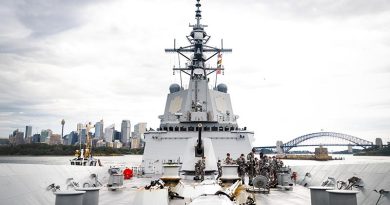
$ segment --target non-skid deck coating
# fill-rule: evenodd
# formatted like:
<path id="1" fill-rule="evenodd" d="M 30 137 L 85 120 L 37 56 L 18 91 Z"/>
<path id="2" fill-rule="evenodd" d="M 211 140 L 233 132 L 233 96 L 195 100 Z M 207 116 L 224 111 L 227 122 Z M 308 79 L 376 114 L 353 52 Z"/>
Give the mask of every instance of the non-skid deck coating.
<path id="1" fill-rule="evenodd" d="M 15 164 L 0 164 L 0 205 L 26 205 L 55 205 L 55 195 L 46 189 L 50 184 L 54 183 L 61 186 L 61 190 L 66 190 L 66 178 L 72 178 L 81 184 L 92 174 L 97 174 L 101 183 L 106 184 L 108 180 L 108 167 L 82 167 L 62 165 Z M 375 205 L 380 195 L 373 190 L 390 190 L 390 164 L 387 159 L 386 162 L 374 163 L 322 165 L 292 166 L 292 171 L 296 171 L 298 175 L 297 183 L 301 185 L 294 186 L 294 191 L 283 191 L 271 190 L 269 195 L 256 194 L 257 204 L 304 204 L 310 204 L 310 191 L 301 184 L 308 184 L 308 186 L 317 186 L 328 177 L 333 177 L 337 180 L 346 180 L 352 176 L 356 176 L 362 179 L 364 186 L 357 195 L 357 200 L 359 205 Z M 117 204 L 121 204 L 125 205 L 134 204 L 134 199 L 140 187 L 145 186 L 158 176 L 151 178 L 135 178 L 125 181 L 125 188 L 114 192 L 108 191 L 107 187 L 101 187 L 99 205 Z M 381 198 L 377 205 L 386 205 L 390 204 L 390 194 Z M 174 205 L 184 204 L 182 200 L 172 200 L 169 204 Z M 306 173 L 310 173 L 311 178 L 304 178 Z"/>
<path id="2" fill-rule="evenodd" d="M 282 205 L 280 204 L 289 205 L 310 205 L 310 191 L 308 188 L 298 185 L 294 186 L 292 191 L 284 191 L 277 189 L 271 189 L 270 194 L 255 194 L 257 204 L 260 205 Z M 121 190 L 113 191 L 109 191 L 105 186 L 100 192 L 100 197 L 99 204 L 102 205 L 123 204 L 124 205 L 134 204 L 134 199 L 136 195 L 140 190 L 137 188 L 148 184 L 152 178 L 133 178 L 133 179 L 125 181 L 124 188 Z M 170 205 L 183 205 L 187 202 L 189 202 L 189 199 L 184 200 L 176 199 L 169 202 Z"/>

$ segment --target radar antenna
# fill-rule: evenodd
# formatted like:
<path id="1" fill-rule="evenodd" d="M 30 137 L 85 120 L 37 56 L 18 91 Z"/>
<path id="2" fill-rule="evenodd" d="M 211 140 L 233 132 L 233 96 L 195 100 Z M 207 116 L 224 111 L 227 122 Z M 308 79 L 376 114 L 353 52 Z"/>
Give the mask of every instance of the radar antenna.
<path id="1" fill-rule="evenodd" d="M 200 23 L 202 17 L 200 7 L 201 7 L 200 0 L 197 0 L 195 14 L 196 24 L 191 24 L 188 26 L 193 28 L 189 36 L 186 36 L 187 40 L 189 41 L 190 45 L 182 47 L 176 48 L 176 40 L 174 40 L 174 47 L 170 49 L 165 49 L 165 52 L 175 52 L 187 59 L 190 63 L 183 67 L 179 66 L 178 68 L 174 67 L 173 70 L 175 71 L 177 70 L 191 76 L 191 79 L 197 78 L 199 79 L 203 78 L 204 79 L 209 75 L 215 72 L 220 70 L 224 70 L 224 68 L 212 67 L 207 67 L 206 69 L 205 62 L 206 62 L 218 54 L 224 52 L 232 52 L 232 49 L 223 49 L 223 41 L 221 38 L 221 48 L 214 47 L 206 45 L 211 37 L 205 31 L 206 26 Z M 204 53 L 212 53 L 209 57 L 205 57 Z M 188 52 L 191 56 L 186 55 Z"/>

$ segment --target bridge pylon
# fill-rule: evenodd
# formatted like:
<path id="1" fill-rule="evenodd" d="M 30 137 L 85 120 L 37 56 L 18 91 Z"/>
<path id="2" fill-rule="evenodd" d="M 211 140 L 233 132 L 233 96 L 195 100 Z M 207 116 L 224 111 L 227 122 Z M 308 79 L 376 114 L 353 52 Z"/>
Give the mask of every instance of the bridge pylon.
<path id="1" fill-rule="evenodd" d="M 283 146 L 283 142 L 281 141 L 277 141 L 276 144 L 276 150 L 277 154 L 283 154 L 284 152 Z"/>

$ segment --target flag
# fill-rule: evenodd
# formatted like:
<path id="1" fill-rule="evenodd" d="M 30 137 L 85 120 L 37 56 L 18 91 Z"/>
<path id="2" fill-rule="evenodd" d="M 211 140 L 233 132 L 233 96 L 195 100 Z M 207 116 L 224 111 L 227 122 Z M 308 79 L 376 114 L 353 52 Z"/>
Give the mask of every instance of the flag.
<path id="1" fill-rule="evenodd" d="M 222 54 L 220 51 L 218 54 L 217 65 L 217 69 L 216 74 L 221 74 L 222 62 Z"/>

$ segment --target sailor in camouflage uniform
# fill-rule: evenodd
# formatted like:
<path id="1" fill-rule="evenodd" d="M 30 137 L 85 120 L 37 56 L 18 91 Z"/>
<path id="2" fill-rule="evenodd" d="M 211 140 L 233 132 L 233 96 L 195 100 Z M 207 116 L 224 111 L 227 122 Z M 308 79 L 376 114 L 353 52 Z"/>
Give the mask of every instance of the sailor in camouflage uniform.
<path id="1" fill-rule="evenodd" d="M 249 185 L 252 186 L 252 181 L 256 174 L 255 167 L 255 148 L 253 148 L 251 152 L 247 155 L 248 165 L 247 164 L 248 169 Z"/>
<path id="2" fill-rule="evenodd" d="M 243 184 L 245 184 L 245 179 L 246 167 L 246 163 L 245 156 L 246 155 L 242 154 L 241 155 L 237 160 L 237 165 L 239 166 L 238 169 L 238 174 L 241 179 Z"/>
<path id="3" fill-rule="evenodd" d="M 230 153 L 227 153 L 227 155 L 225 159 L 224 163 L 228 165 L 231 164 L 235 163 L 234 162 L 232 158 L 230 157 Z"/>
<path id="4" fill-rule="evenodd" d="M 222 175 L 222 171 L 221 160 L 218 160 L 217 165 L 218 171 L 218 175 L 216 179 L 218 180 Z"/>
<path id="5" fill-rule="evenodd" d="M 199 165 L 200 163 L 199 169 L 200 167 L 199 171 L 200 169 L 201 181 L 205 180 L 204 179 L 205 171 L 206 162 L 205 164 L 205 158 L 207 157 L 202 157 L 202 160 L 201 158 Z"/>

